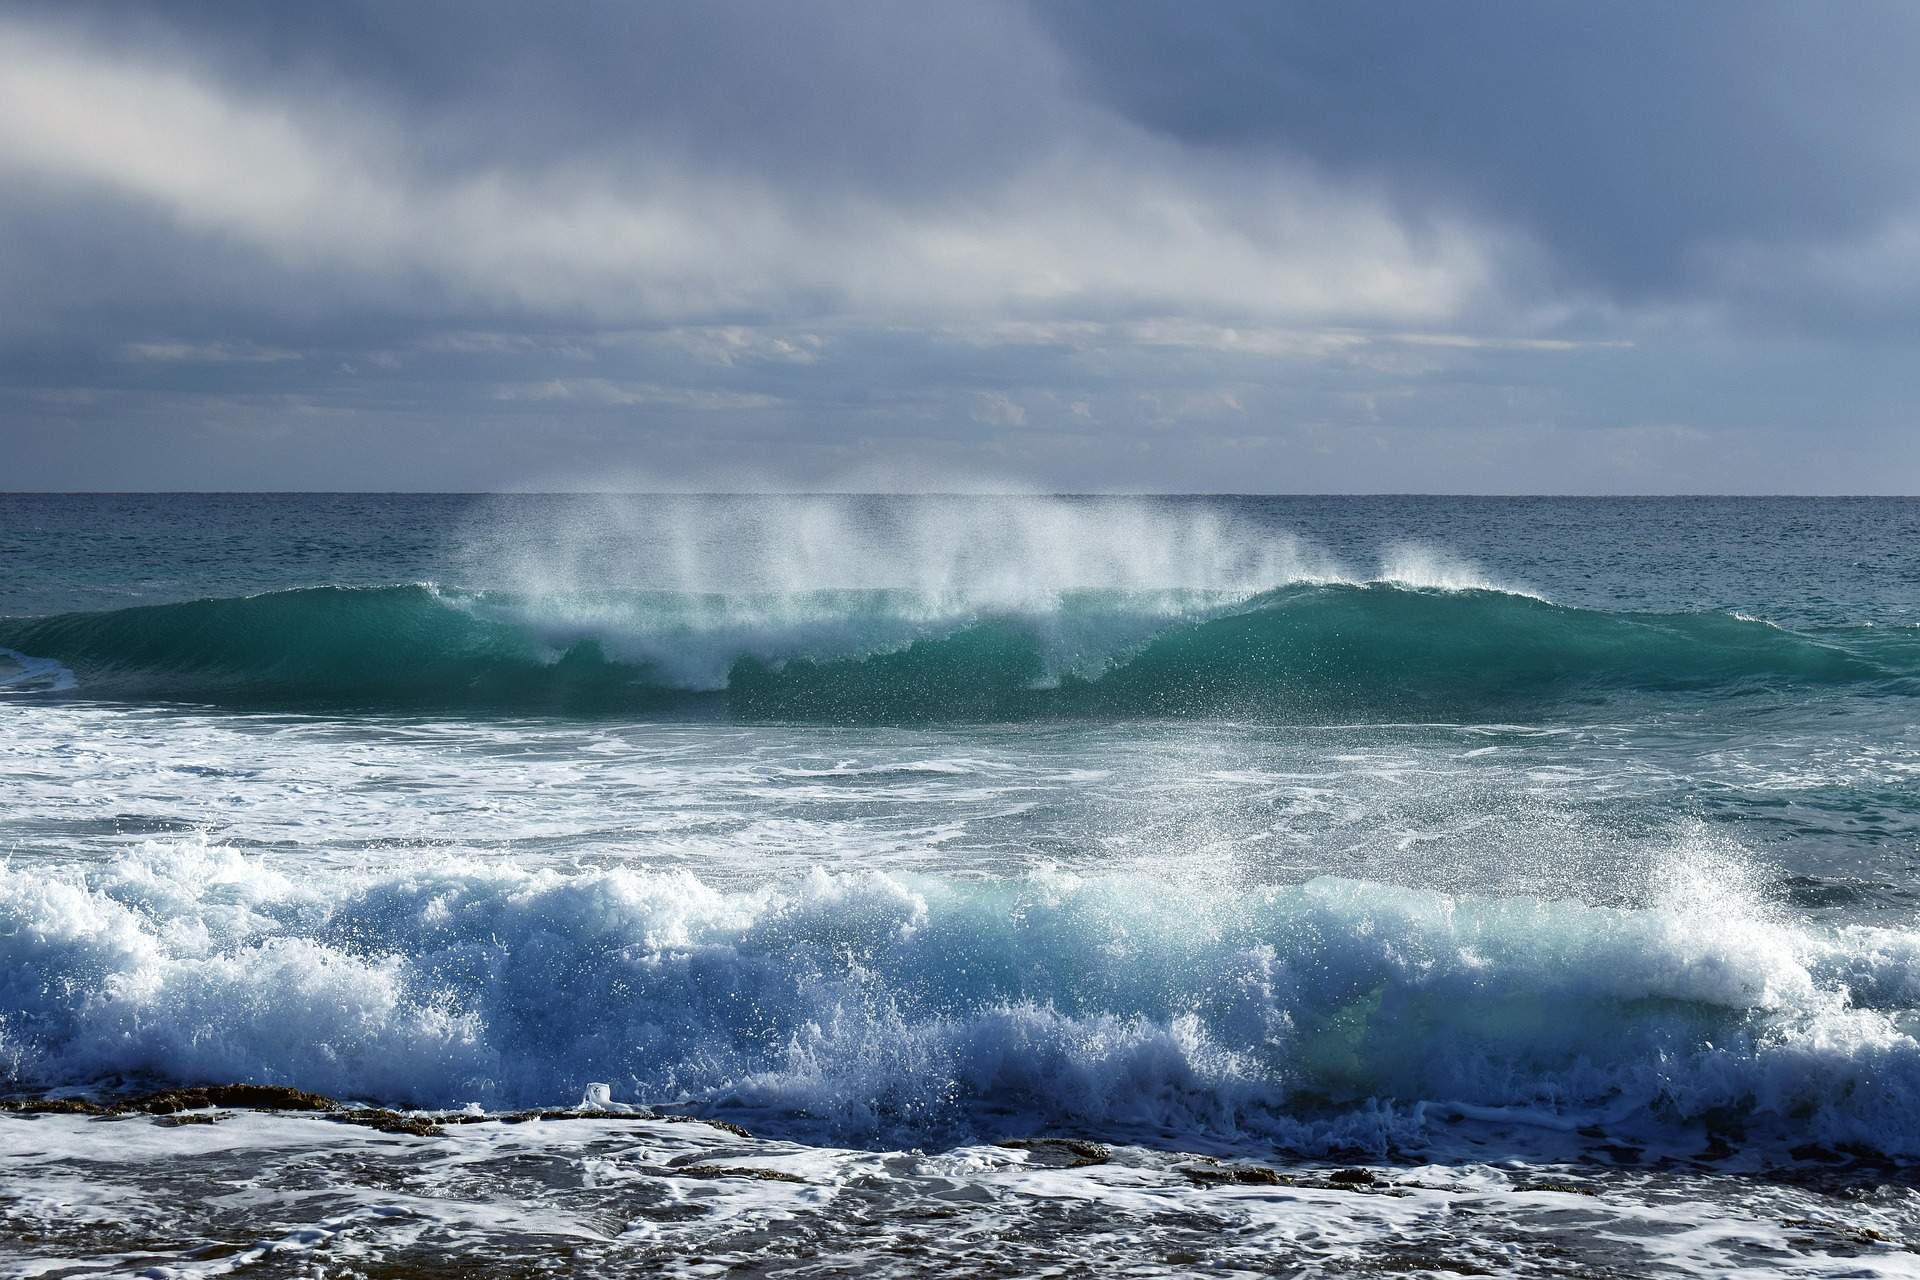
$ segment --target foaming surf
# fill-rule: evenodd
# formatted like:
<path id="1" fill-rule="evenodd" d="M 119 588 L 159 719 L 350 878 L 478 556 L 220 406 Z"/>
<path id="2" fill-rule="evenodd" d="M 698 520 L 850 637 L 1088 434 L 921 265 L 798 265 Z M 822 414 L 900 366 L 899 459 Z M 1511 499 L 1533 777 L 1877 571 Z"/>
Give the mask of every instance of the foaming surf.
<path id="1" fill-rule="evenodd" d="M 556 870 L 446 859 L 377 873 L 288 878 L 231 849 L 192 840 L 150 843 L 106 867 L 0 870 L 0 1059 L 15 1090 L 132 1080 L 269 1082 L 399 1106 L 504 1108 L 567 1104 L 601 1081 L 626 1100 L 745 1120 L 760 1132 L 854 1145 L 945 1145 L 1033 1128 L 1308 1146 L 1417 1147 L 1428 1108 L 1487 1109 L 1677 1144 L 1690 1132 L 1786 1146 L 1816 1138 L 1901 1158 L 1920 1156 L 1920 1044 L 1913 1039 L 1916 937 L 1908 931 L 1816 928 L 1785 918 L 1718 853 L 1680 850 L 1652 899 L 1640 907 L 1451 895 L 1329 876 L 1297 884 L 1180 884 L 1146 875 L 1084 876 L 1049 870 L 982 880 L 826 871 L 723 891 L 684 871 Z"/>
<path id="2" fill-rule="evenodd" d="M 35 501 L 5 533 L 38 559 L 0 621 L 0 758 L 9 779 L 0 903 L 0 1270 L 57 1256 L 125 1272 L 434 1271 L 453 1249 L 502 1270 L 704 1275 L 834 1266 L 867 1274 L 1115 1272 L 1904 1275 L 1920 1230 L 1920 934 L 1914 930 L 1912 710 L 1920 659 L 1891 507 L 1334 500 L 515 498 Z"/>
<path id="3" fill-rule="evenodd" d="M 72 673 L 56 660 L 37 657 L 0 647 L 0 690 L 66 692 L 75 688 L 76 683 Z"/>

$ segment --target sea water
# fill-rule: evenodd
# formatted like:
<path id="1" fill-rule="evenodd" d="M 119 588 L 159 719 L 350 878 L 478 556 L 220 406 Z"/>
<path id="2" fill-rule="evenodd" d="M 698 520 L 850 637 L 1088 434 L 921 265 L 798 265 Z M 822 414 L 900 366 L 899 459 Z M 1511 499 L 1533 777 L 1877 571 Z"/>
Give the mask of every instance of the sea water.
<path id="1" fill-rule="evenodd" d="M 278 1084 L 432 1120 L 435 1133 L 384 1132 L 317 1114 L 226 1109 L 196 1118 L 0 1115 L 0 1262 L 22 1271 L 388 1275 L 440 1265 L 670 1274 L 1916 1274 L 1920 1233 L 1920 504 L 1917 500 L 177 495 L 0 497 L 0 1073 L 15 1099 L 95 1099 L 196 1084 Z"/>

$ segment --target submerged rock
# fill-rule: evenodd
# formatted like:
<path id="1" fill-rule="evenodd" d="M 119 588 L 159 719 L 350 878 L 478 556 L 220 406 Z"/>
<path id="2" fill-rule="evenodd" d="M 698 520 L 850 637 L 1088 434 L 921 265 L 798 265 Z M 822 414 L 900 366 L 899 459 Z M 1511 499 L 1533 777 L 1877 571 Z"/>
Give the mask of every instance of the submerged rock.
<path id="1" fill-rule="evenodd" d="M 1038 1166 L 1053 1168 L 1076 1168 L 1093 1166 L 1111 1162 L 1112 1148 L 1086 1140 L 1061 1138 L 1003 1139 L 995 1144 L 998 1148 L 1027 1151 Z"/>
<path id="2" fill-rule="evenodd" d="M 384 1107 L 350 1106 L 328 1096 L 284 1086 L 237 1083 L 177 1088 L 94 1099 L 71 1097 L 35 1097 L 0 1099 L 0 1113 L 115 1117 L 151 1115 L 172 1124 L 213 1123 L 217 1117 L 195 1114 L 216 1109 L 296 1112 L 388 1133 L 422 1137 L 440 1136 L 445 1125 L 492 1122 L 517 1123 L 554 1120 L 625 1121 L 640 1120 L 669 1123 L 699 1123 L 747 1140 L 753 1136 L 745 1129 L 728 1121 L 690 1116 L 660 1115 L 642 1107 L 606 1108 L 587 1104 L 580 1107 L 502 1112 L 410 1112 Z"/>

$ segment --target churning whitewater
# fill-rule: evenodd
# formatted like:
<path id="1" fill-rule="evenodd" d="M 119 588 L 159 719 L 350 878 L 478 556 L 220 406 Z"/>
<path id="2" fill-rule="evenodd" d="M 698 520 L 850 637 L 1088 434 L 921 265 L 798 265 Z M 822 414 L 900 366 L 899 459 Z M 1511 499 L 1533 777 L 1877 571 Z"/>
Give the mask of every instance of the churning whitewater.
<path id="1" fill-rule="evenodd" d="M 590 1081 L 611 1082 L 618 1096 L 752 1121 L 760 1128 L 836 1143 L 918 1146 L 1059 1125 L 1111 1135 L 1137 1130 L 1355 1145 L 1380 1153 L 1436 1103 L 1549 1111 L 1658 1138 L 1666 1126 L 1738 1127 L 1760 1141 L 1854 1143 L 1893 1156 L 1920 1155 L 1920 1047 L 1900 1026 L 1920 1000 L 1920 932 L 1859 927 L 1817 933 L 1782 923 L 1758 903 L 1729 901 L 1724 865 L 1676 865 L 1656 902 L 1638 909 L 1445 895 L 1328 876 L 1293 885 L 1180 885 L 1145 877 L 1088 878 L 1048 869 L 1017 879 L 950 882 L 921 876 L 823 871 L 745 892 L 717 891 L 687 871 L 557 870 L 446 861 L 399 873 L 296 883 L 231 851 L 196 842 L 147 846 L 80 879 L 8 869 L 0 883 L 8 1075 L 29 1088 L 117 1078 L 269 1082 L 418 1108 L 533 1108 L 579 1097 Z"/>
<path id="2" fill-rule="evenodd" d="M 922 1274 L 931 1230 L 978 1267 L 1044 1273 L 1093 1248 L 1153 1269 L 1303 1267 L 1566 1274 L 1910 1274 L 1920 1142 L 1920 578 L 1896 548 L 1920 543 L 1920 503 L 1240 499 L 196 497 L 0 497 L 0 777 L 0 1065 L 6 1222 L 118 1268 L 289 1274 L 337 1258 L 405 1269 L 455 1239 L 500 1259 L 673 1273 L 776 1268 L 790 1234 L 877 1273 Z M 181 1187 L 211 1176 L 235 1195 L 169 1218 Z"/>

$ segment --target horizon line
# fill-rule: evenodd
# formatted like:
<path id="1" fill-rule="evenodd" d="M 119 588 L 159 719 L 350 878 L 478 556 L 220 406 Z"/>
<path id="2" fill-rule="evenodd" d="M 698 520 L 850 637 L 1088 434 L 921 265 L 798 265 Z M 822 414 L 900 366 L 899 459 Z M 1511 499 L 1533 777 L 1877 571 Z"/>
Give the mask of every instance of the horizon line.
<path id="1" fill-rule="evenodd" d="M 980 490 L 843 490 L 821 489 L 703 490 L 445 490 L 373 489 L 0 489 L 0 498 L 41 497 L 601 497 L 742 498 L 746 497 L 945 498 L 1199 499 L 1204 498 L 1333 499 L 1377 498 L 1624 501 L 1657 500 L 1877 500 L 1908 501 L 1920 499 L 1920 493 L 1796 492 L 1636 492 L 1604 493 L 1574 492 L 1322 491 Z"/>

